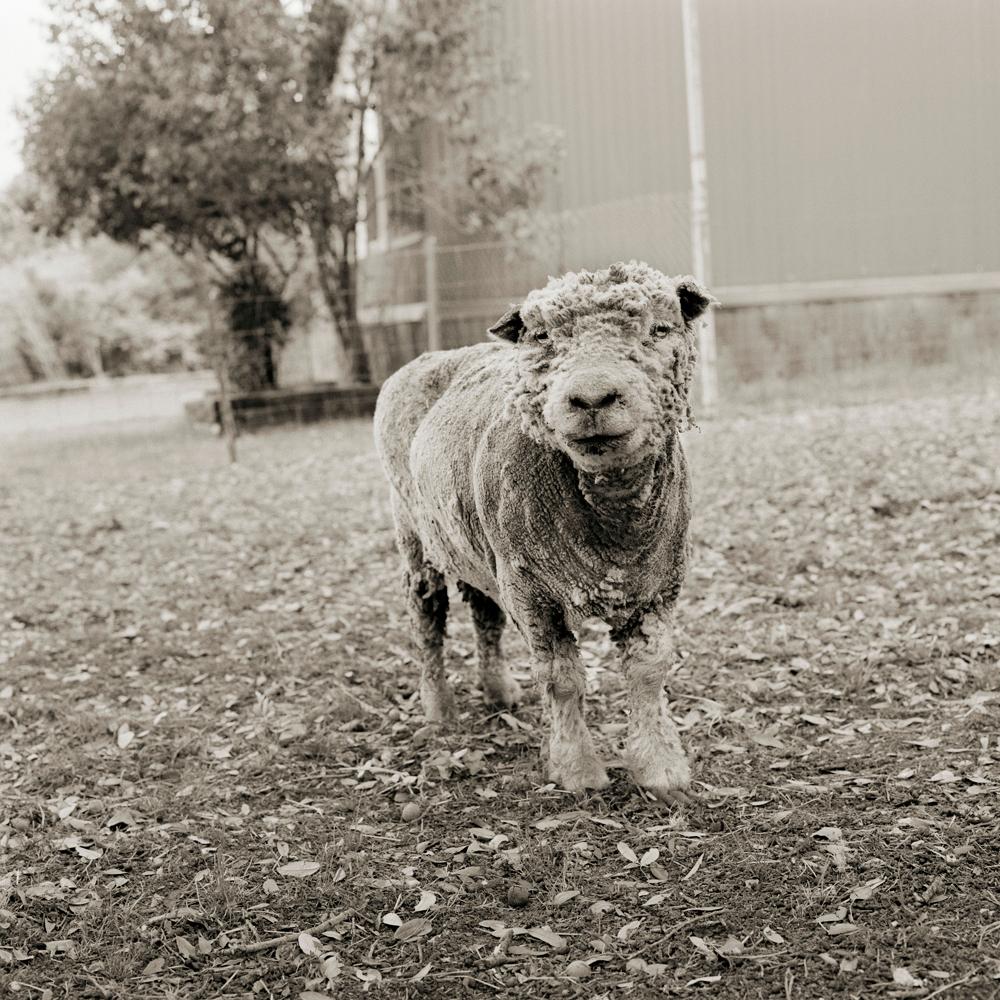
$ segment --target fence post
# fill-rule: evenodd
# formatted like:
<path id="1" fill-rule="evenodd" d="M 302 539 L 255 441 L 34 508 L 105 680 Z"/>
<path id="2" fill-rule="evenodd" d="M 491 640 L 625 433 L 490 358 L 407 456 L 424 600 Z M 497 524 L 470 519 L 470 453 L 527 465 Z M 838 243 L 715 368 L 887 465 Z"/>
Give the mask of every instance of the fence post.
<path id="1" fill-rule="evenodd" d="M 711 257 L 706 160 L 697 0 L 681 0 L 682 13 L 691 185 L 691 232 L 694 276 L 706 285 L 711 283 Z M 713 310 L 709 310 L 702 319 L 699 334 L 699 345 L 702 407 L 707 414 L 713 413 L 718 403 L 718 382 L 715 326 Z"/>
<path id="2" fill-rule="evenodd" d="M 442 346 L 439 313 L 439 294 L 437 274 L 437 238 L 432 233 L 425 237 L 423 248 L 424 252 L 426 312 L 425 317 L 427 333 L 427 350 L 432 351 L 440 350 Z"/>

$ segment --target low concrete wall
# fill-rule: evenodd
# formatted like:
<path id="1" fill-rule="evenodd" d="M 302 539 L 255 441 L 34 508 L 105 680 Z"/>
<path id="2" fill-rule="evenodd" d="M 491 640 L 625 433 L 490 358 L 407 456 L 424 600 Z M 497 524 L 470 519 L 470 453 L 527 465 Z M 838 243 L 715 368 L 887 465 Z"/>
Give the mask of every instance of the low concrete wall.
<path id="1" fill-rule="evenodd" d="M 978 365 L 986 355 L 997 355 L 1000 324 L 1000 292 L 966 292 L 958 293 L 757 304 L 723 308 L 717 318 L 721 382 L 775 377 L 788 378 L 880 363 L 919 366 L 963 359 Z"/>
<path id="2" fill-rule="evenodd" d="M 716 289 L 722 303 L 716 314 L 720 402 L 800 395 L 803 386 L 835 399 L 843 381 L 869 380 L 876 395 L 880 385 L 905 384 L 909 374 L 945 367 L 979 378 L 1000 373 L 1000 275 L 958 275 L 729 289 Z M 442 338 L 445 348 L 480 342 L 507 304 L 499 300 L 475 300 L 442 310 Z M 419 353 L 427 339 L 413 324 L 375 327 L 366 331 L 375 369 L 380 379 Z"/>

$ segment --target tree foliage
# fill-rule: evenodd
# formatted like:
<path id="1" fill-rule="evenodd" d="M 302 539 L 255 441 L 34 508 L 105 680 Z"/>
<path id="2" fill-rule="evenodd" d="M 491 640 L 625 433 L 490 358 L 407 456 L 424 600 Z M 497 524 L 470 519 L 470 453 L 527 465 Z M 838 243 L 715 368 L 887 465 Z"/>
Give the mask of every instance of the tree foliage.
<path id="1" fill-rule="evenodd" d="M 523 142 L 502 152 L 480 126 L 478 111 L 501 80 L 496 62 L 487 52 L 488 0 L 311 0 L 287 6 L 276 0 L 53 0 L 55 35 L 61 54 L 59 69 L 38 88 L 26 116 L 28 162 L 52 194 L 46 224 L 57 233 L 84 221 L 118 241 L 137 242 L 160 237 L 177 252 L 211 262 L 224 297 L 280 298 L 291 275 L 309 256 L 355 378 L 364 381 L 369 373 L 356 316 L 356 231 L 363 218 L 364 194 L 382 144 L 429 126 L 444 129 L 458 152 L 449 182 L 465 193 L 459 203 L 470 228 L 484 228 L 538 200 L 546 153 Z M 278 341 L 284 325 L 272 318 L 260 329 L 264 342 Z"/>

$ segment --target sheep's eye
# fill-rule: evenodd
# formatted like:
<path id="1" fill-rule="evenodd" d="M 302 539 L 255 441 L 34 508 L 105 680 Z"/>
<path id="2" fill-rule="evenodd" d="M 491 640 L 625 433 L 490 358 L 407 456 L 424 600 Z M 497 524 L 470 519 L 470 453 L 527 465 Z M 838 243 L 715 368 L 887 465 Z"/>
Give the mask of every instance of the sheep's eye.
<path id="1" fill-rule="evenodd" d="M 538 332 L 535 337 L 535 341 L 538 343 L 544 343 L 549 341 L 549 334 L 546 332 Z"/>
<path id="2" fill-rule="evenodd" d="M 663 336 L 671 331 L 671 327 L 661 324 L 653 326 L 651 333 L 655 336 Z"/>

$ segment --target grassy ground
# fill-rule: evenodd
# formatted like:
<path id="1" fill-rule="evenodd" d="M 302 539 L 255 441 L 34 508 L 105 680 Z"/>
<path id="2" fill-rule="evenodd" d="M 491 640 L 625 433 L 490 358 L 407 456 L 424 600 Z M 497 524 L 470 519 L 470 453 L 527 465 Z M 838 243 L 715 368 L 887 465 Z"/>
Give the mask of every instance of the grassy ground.
<path id="1" fill-rule="evenodd" d="M 695 557 L 679 620 L 680 659 L 667 685 L 695 765 L 700 803 L 674 812 L 646 801 L 622 772 L 604 795 L 576 799 L 539 780 L 537 702 L 512 715 L 486 715 L 474 685 L 468 612 L 457 600 L 448 655 L 466 711 L 454 733 L 438 737 L 420 719 L 385 490 L 363 422 L 273 433 L 241 441 L 241 465 L 225 467 L 220 443 L 186 431 L 8 445 L 0 463 L 0 988 L 25 998 L 406 997 L 825 997 L 1000 997 L 1000 398 L 978 395 L 712 422 L 689 438 L 696 471 Z M 593 690 L 588 717 L 610 757 L 623 730 L 622 691 L 603 632 L 581 637 Z M 505 645 L 522 673 L 527 669 L 523 644 L 512 634 Z"/>

